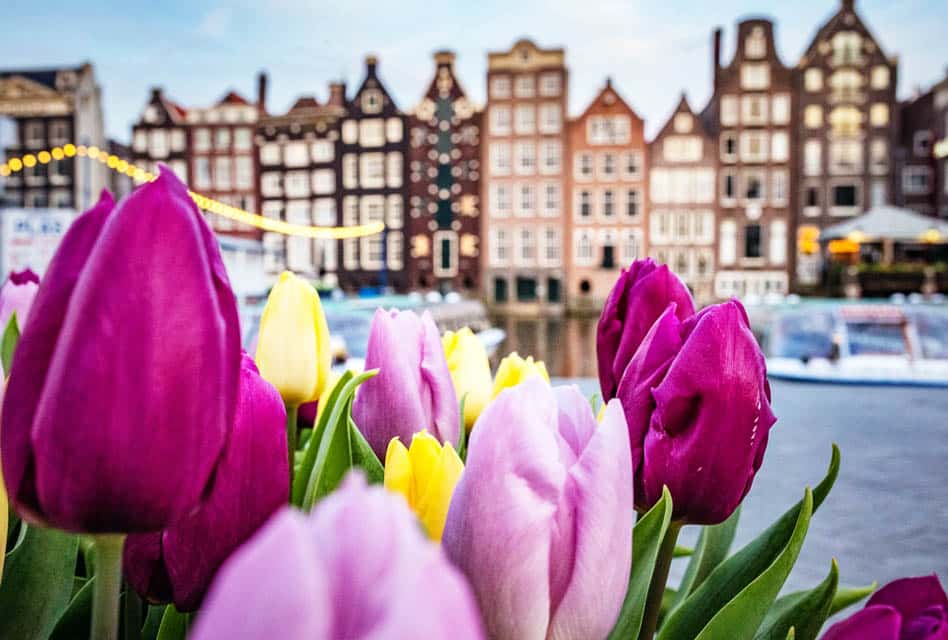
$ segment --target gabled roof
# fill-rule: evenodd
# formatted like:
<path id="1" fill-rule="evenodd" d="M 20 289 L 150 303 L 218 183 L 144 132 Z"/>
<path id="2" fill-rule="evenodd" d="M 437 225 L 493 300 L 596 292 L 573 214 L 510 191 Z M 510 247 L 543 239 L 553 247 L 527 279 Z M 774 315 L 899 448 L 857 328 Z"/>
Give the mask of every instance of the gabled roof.
<path id="1" fill-rule="evenodd" d="M 590 111 L 597 103 L 601 101 L 603 97 L 607 92 L 611 93 L 615 97 L 619 104 L 635 118 L 641 121 L 643 120 L 632 107 L 624 99 L 619 91 L 613 86 L 611 78 L 607 77 L 606 82 L 582 112 L 575 120 L 580 120 L 586 117 Z"/>
<path id="2" fill-rule="evenodd" d="M 235 91 L 231 90 L 218 102 L 216 106 L 225 105 L 231 105 L 250 106 L 249 102 Z"/>
<path id="3" fill-rule="evenodd" d="M 319 108 L 321 106 L 314 96 L 302 96 L 296 100 L 287 113 L 287 115 L 291 114 L 296 111 L 299 111 Z"/>
<path id="4" fill-rule="evenodd" d="M 886 55 L 878 40 L 863 21 L 851 2 L 848 7 L 846 1 L 840 3 L 840 7 L 817 31 L 801 57 L 798 66 L 818 53 L 818 45 L 836 31 L 853 30 L 861 30 L 870 38 L 883 56 L 888 60 L 890 56 Z M 852 20 L 847 23 L 847 15 L 852 15 Z"/>
<path id="5" fill-rule="evenodd" d="M 348 103 L 348 108 L 360 113 L 362 112 L 360 101 L 362 93 L 368 89 L 378 90 L 387 101 L 389 108 L 383 107 L 383 112 L 399 111 L 393 98 L 379 78 L 377 71 L 378 59 L 375 55 L 370 55 L 365 58 L 366 68 L 366 74 L 365 78 L 352 98 Z"/>
<path id="6" fill-rule="evenodd" d="M 441 97 L 442 86 L 447 85 L 448 95 L 452 101 L 466 96 L 466 93 L 457 79 L 454 69 L 455 53 L 445 50 L 434 53 L 435 67 L 435 72 L 423 97 L 435 101 Z"/>
<path id="7" fill-rule="evenodd" d="M 659 139 L 672 130 L 675 116 L 681 113 L 686 113 L 691 115 L 694 119 L 695 125 L 698 129 L 698 133 L 707 137 L 711 137 L 701 117 L 693 111 L 687 99 L 686 94 L 682 92 L 680 99 L 675 109 L 669 116 L 659 131 L 652 140 L 651 143 Z"/>

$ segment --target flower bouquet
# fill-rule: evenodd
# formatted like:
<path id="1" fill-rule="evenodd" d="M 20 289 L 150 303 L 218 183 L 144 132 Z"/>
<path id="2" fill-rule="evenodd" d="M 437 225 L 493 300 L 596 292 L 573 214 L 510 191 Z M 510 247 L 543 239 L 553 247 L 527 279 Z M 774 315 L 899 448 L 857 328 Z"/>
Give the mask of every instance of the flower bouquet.
<path id="1" fill-rule="evenodd" d="M 0 638 L 193 639 L 367 639 L 630 640 L 817 639 L 828 618 L 872 594 L 865 608 L 823 632 L 827 640 L 948 638 L 948 600 L 936 576 L 903 579 L 884 587 L 842 588 L 836 561 L 829 561 L 825 580 L 802 592 L 782 593 L 813 517 L 833 487 L 841 464 L 834 446 L 826 475 L 755 539 L 732 553 L 741 504 L 763 462 L 774 417 L 764 361 L 741 303 L 733 300 L 696 311 L 686 287 L 665 267 L 644 259 L 623 270 L 598 321 L 597 352 L 601 397 L 587 398 L 575 387 L 552 387 L 543 363 L 511 353 L 493 374 L 483 347 L 469 329 L 440 335 L 429 314 L 378 310 L 372 323 L 364 371 L 331 372 L 329 334 L 317 292 L 290 272 L 279 276 L 263 313 L 255 353 L 241 352 L 237 307 L 214 237 L 179 180 L 166 171 L 116 205 L 107 193 L 69 229 L 41 282 L 33 273 L 13 274 L 0 293 L 0 359 L 7 375 L 0 428 L 2 466 Z M 693 549 L 676 544 L 683 526 L 701 527 Z M 669 584 L 671 560 L 686 556 L 682 580 Z"/>

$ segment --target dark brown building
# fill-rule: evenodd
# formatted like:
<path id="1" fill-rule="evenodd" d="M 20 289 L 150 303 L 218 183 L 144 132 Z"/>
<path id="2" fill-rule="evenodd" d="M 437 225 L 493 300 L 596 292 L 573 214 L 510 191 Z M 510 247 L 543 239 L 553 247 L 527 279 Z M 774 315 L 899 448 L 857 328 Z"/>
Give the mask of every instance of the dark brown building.
<path id="1" fill-rule="evenodd" d="M 773 23 L 766 19 L 749 19 L 738 23 L 736 53 L 728 65 L 720 66 L 720 31 L 714 33 L 714 95 L 703 117 L 717 141 L 720 168 L 718 174 L 719 189 L 718 268 L 715 278 L 715 295 L 720 297 L 787 293 L 791 284 L 788 276 L 793 270 L 793 247 L 795 157 L 792 136 L 795 110 L 793 71 L 782 63 L 775 48 Z"/>
<path id="2" fill-rule="evenodd" d="M 480 251 L 480 160 L 481 114 L 469 101 L 454 72 L 455 53 L 441 50 L 434 55 L 435 73 L 426 93 L 410 119 L 409 216 L 406 222 L 410 245 L 408 263 L 409 287 L 420 290 L 436 288 L 442 291 L 456 290 L 471 293 L 479 287 Z"/>

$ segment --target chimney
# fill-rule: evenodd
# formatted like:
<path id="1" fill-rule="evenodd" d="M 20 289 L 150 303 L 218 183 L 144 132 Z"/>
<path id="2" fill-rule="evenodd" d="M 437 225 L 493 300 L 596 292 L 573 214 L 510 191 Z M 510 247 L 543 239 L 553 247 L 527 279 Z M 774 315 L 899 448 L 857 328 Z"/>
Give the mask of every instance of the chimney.
<path id="1" fill-rule="evenodd" d="M 443 66 L 452 69 L 456 58 L 455 53 L 449 50 L 442 50 L 434 53 L 434 59 L 438 68 Z"/>
<path id="2" fill-rule="evenodd" d="M 378 64 L 378 58 L 375 54 L 370 54 L 365 57 L 365 62 L 368 74 L 374 76 L 376 68 Z"/>
<path id="3" fill-rule="evenodd" d="M 346 99 L 346 83 L 338 81 L 336 82 L 331 82 L 329 86 L 330 95 L 327 104 L 330 106 L 345 107 Z"/>
<path id="4" fill-rule="evenodd" d="M 257 104 L 259 115 L 266 115 L 266 97 L 268 81 L 268 75 L 264 70 L 258 73 L 257 82 Z"/>
<path id="5" fill-rule="evenodd" d="M 611 76 L 607 76 L 606 79 L 605 83 L 605 87 L 611 89 L 612 85 L 612 80 Z"/>
<path id="6" fill-rule="evenodd" d="M 162 101 L 163 90 L 161 86 L 153 86 L 151 89 L 151 95 L 150 102 Z"/>
<path id="7" fill-rule="evenodd" d="M 717 91 L 718 83 L 718 73 L 720 69 L 721 49 L 721 43 L 722 31 L 720 27 L 714 29 L 712 38 L 713 60 L 713 66 L 712 85 L 715 92 Z"/>

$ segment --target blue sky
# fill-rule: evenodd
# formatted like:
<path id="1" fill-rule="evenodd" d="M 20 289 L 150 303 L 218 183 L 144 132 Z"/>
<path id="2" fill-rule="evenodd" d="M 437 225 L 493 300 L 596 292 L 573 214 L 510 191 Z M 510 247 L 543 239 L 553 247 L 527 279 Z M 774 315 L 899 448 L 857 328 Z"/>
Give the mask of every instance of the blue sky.
<path id="1" fill-rule="evenodd" d="M 571 75 L 570 113 L 579 113 L 609 74 L 628 101 L 646 120 L 650 135 L 659 128 L 683 90 L 698 108 L 710 95 L 710 32 L 715 25 L 724 27 L 724 59 L 732 55 L 734 24 L 742 17 L 765 14 L 776 20 L 778 51 L 786 65 L 794 65 L 819 25 L 836 11 L 838 0 L 769 3 L 759 0 L 680 1 L 601 0 L 597 2 L 558 0 L 485 0 L 462 2 L 350 0 L 329 3 L 310 0 L 239 0 L 229 3 L 183 0 L 164 0 L 152 3 L 67 0 L 6 0 L 0 27 L 0 67 L 44 66 L 93 61 L 103 88 L 108 133 L 126 142 L 152 85 L 163 85 L 168 95 L 186 105 L 210 105 L 232 87 L 252 99 L 257 71 L 265 68 L 270 73 L 269 111 L 282 112 L 301 94 L 314 94 L 324 101 L 329 80 L 343 77 L 352 88 L 361 80 L 364 54 L 371 52 L 381 56 L 380 73 L 403 110 L 415 106 L 432 75 L 431 52 L 447 47 L 457 51 L 459 78 L 475 102 L 484 101 L 486 51 L 506 49 L 520 36 L 529 36 L 542 46 L 565 46 Z M 899 96 L 908 97 L 916 86 L 927 87 L 944 76 L 948 58 L 947 6 L 944 0 L 857 0 L 857 9 L 889 55 L 899 54 Z"/>

